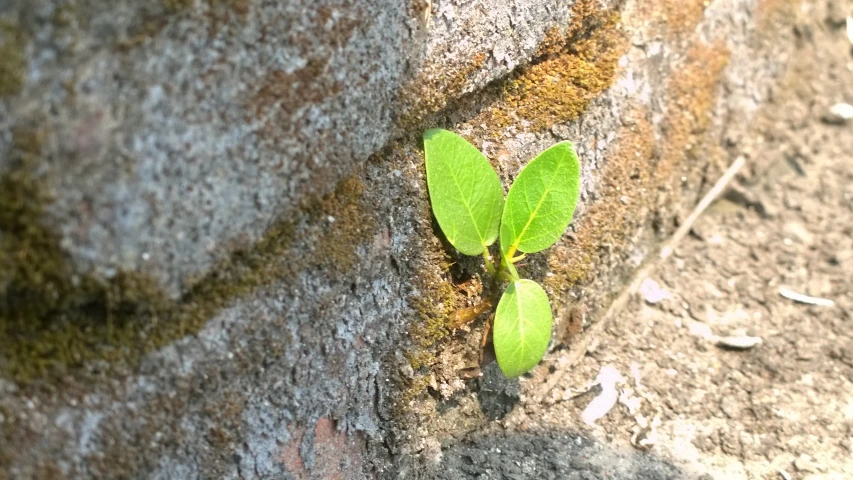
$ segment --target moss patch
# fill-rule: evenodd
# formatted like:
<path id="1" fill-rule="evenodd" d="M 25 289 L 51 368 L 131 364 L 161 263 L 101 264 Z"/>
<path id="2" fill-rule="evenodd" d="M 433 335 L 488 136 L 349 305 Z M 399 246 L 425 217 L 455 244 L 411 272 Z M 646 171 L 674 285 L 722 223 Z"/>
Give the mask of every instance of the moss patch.
<path id="1" fill-rule="evenodd" d="M 328 272 L 342 274 L 352 269 L 358 261 L 355 251 L 356 247 L 369 241 L 372 237 L 375 230 L 375 219 L 360 203 L 364 190 L 364 185 L 358 177 L 350 176 L 340 181 L 333 192 L 318 201 L 310 201 L 302 210 L 307 213 L 310 222 L 321 227 L 321 231 L 316 248 L 313 254 L 306 256 L 304 264 L 322 268 Z"/>
<path id="2" fill-rule="evenodd" d="M 268 257 L 281 254 L 287 249 L 293 225 L 286 225 L 271 229 L 255 250 L 238 251 L 209 276 L 199 282 L 182 301 L 172 301 L 158 288 L 156 282 L 143 274 L 122 272 L 109 281 L 76 272 L 67 255 L 62 251 L 58 237 L 44 225 L 45 208 L 50 201 L 43 179 L 35 178 L 32 173 L 37 170 L 36 152 L 26 150 L 35 146 L 34 134 L 17 133 L 14 167 L 0 176 L 0 284 L 0 353 L 0 375 L 24 382 L 53 374 L 59 374 L 93 360 L 106 360 L 112 364 L 131 365 L 144 353 L 199 329 L 213 313 L 235 297 L 246 294 L 254 287 L 272 279 L 277 272 Z"/>
<path id="3" fill-rule="evenodd" d="M 333 275 L 343 274 L 355 265 L 355 248 L 371 238 L 374 221 L 360 203 L 363 187 L 356 176 L 341 181 L 334 193 L 314 201 L 292 220 L 276 224 L 254 245 L 235 248 L 205 276 L 197 280 L 183 298 L 174 301 L 163 293 L 154 280 L 139 272 L 121 272 L 108 281 L 75 270 L 69 257 L 60 247 L 59 238 L 44 224 L 46 207 L 51 201 L 45 179 L 37 177 L 41 139 L 41 132 L 20 130 L 15 133 L 10 169 L 0 174 L 0 353 L 0 375 L 23 383 L 65 372 L 96 360 L 106 360 L 112 369 L 121 370 L 135 365 L 143 354 L 201 329 L 215 313 L 230 303 L 275 280 L 290 278 L 301 269 L 311 267 L 323 269 Z M 319 249 L 303 254 L 290 250 L 299 223 L 320 231 Z"/>
<path id="4" fill-rule="evenodd" d="M 671 98 L 667 106 L 668 117 L 665 123 L 665 131 L 666 141 L 662 145 L 661 159 L 656 166 L 655 176 L 664 184 L 677 185 L 674 189 L 676 195 L 680 195 L 680 182 L 672 182 L 673 177 L 679 177 L 687 172 L 683 169 L 678 170 L 678 165 L 683 165 L 685 158 L 690 159 L 695 158 L 700 153 L 702 146 L 701 136 L 709 127 L 712 112 L 717 100 L 717 93 L 724 69 L 728 65 L 730 53 L 723 40 L 709 45 L 699 43 L 690 48 L 682 65 L 676 69 L 666 86 Z"/>
<path id="5" fill-rule="evenodd" d="M 416 320 L 410 329 L 411 336 L 420 347 L 426 348 L 431 347 L 449 335 L 453 331 L 452 317 L 456 309 L 458 301 L 457 296 L 457 290 L 450 280 L 442 277 L 428 279 L 422 277 L 419 287 L 419 293 L 409 298 L 409 302 L 417 314 Z M 420 367 L 413 364 L 413 368 Z"/>
<path id="6" fill-rule="evenodd" d="M 483 67 L 484 62 L 488 57 L 484 52 L 474 53 L 468 60 L 456 65 L 448 67 L 443 61 L 437 60 L 421 67 L 419 75 L 402 87 L 398 93 L 398 98 L 403 106 L 400 110 L 404 112 L 399 121 L 399 126 L 405 130 L 413 130 L 429 116 L 447 107 L 449 102 L 463 94 L 466 87 L 470 85 L 469 78 Z"/>
<path id="7" fill-rule="evenodd" d="M 598 198 L 574 225 L 576 242 L 569 246 L 559 246 L 552 249 L 549 259 L 551 270 L 556 274 L 546 280 L 546 285 L 555 291 L 563 291 L 574 285 L 590 282 L 606 259 L 617 259 L 624 256 L 633 236 L 643 224 L 647 223 L 653 210 L 681 196 L 682 184 L 681 177 L 689 173 L 692 161 L 704 152 L 703 135 L 707 132 L 722 73 L 728 62 L 728 51 L 723 43 L 710 45 L 698 45 L 690 49 L 683 64 L 677 68 L 667 84 L 667 90 L 671 95 L 666 108 L 668 115 L 663 128 L 664 136 L 656 146 L 654 130 L 642 111 L 630 115 L 632 125 L 621 130 L 617 136 L 618 144 L 599 178 L 602 183 L 597 193 Z"/>
<path id="8" fill-rule="evenodd" d="M 161 3 L 166 10 L 172 12 L 177 12 L 189 8 L 193 5 L 193 0 L 161 0 Z"/>
<path id="9" fill-rule="evenodd" d="M 654 133 L 651 123 L 638 111 L 631 116 L 634 125 L 620 129 L 618 136 L 618 146 L 608 158 L 608 162 L 601 173 L 601 184 L 597 192 L 597 199 L 574 226 L 576 231 L 575 242 L 568 247 L 560 245 L 550 250 L 549 261 L 550 269 L 556 274 L 545 279 L 545 286 L 557 292 L 575 284 L 589 282 L 605 258 L 614 258 L 623 252 L 625 243 L 646 219 L 644 212 L 648 210 L 654 199 L 655 179 L 651 171 L 651 160 L 655 152 Z"/>
<path id="10" fill-rule="evenodd" d="M 508 78 L 493 85 L 477 95 L 475 99 L 460 99 L 460 105 L 472 102 L 486 103 L 479 115 L 465 122 L 477 129 L 476 138 L 500 138 L 505 127 L 513 124 L 526 131 L 539 131 L 560 123 L 576 119 L 585 111 L 591 101 L 609 87 L 615 79 L 618 60 L 628 46 L 619 26 L 620 13 L 616 11 L 602 11 L 595 0 L 581 0 L 573 7 L 570 25 L 564 29 L 557 27 L 550 29 L 538 50 L 538 59 L 532 64 L 518 70 Z M 447 353 L 449 339 L 460 326 L 460 317 L 483 318 L 488 311 L 482 308 L 495 292 L 496 287 L 484 272 L 474 273 L 484 287 L 482 294 L 471 298 L 463 294 L 455 283 L 449 267 L 447 249 L 436 238 L 430 223 L 431 213 L 425 189 L 419 190 L 422 222 L 417 238 L 425 239 L 420 246 L 415 287 L 416 293 L 409 298 L 409 303 L 418 316 L 409 327 L 410 345 L 405 356 L 415 374 L 403 381 L 397 403 L 401 407 L 400 418 L 405 418 L 409 408 L 414 400 L 425 395 L 430 382 L 452 381 L 456 378 L 443 378 L 448 374 L 439 357 Z M 466 67 L 437 82 L 417 84 L 405 93 L 413 98 L 423 98 L 402 125 L 409 128 L 433 113 L 449 107 L 448 99 L 453 99 L 466 84 L 466 79 L 485 57 L 476 57 Z M 422 154 L 405 141 L 389 149 L 390 163 L 423 165 Z M 454 348 L 460 358 L 470 353 L 465 348 Z"/>
<path id="11" fill-rule="evenodd" d="M 417 370 L 434 363 L 434 347 L 454 331 L 452 319 L 454 313 L 463 303 L 462 295 L 453 282 L 450 272 L 451 260 L 442 244 L 434 235 L 431 223 L 432 215 L 428 198 L 425 189 L 420 192 L 419 202 L 421 213 L 418 217 L 422 219 L 417 237 L 423 239 L 421 248 L 415 266 L 418 274 L 415 278 L 413 295 L 409 296 L 408 303 L 417 314 L 409 329 L 409 336 L 415 349 L 405 354 L 410 358 L 413 369 Z M 423 165 L 422 158 L 412 158 L 416 165 Z"/>
<path id="12" fill-rule="evenodd" d="M 401 374 L 397 376 L 393 403 L 396 417 L 402 420 L 414 412 L 409 409 L 420 404 L 417 400 L 426 395 L 428 386 L 435 381 L 434 371 L 439 361 L 439 355 L 454 332 L 453 318 L 456 311 L 465 307 L 470 300 L 456 287 L 451 270 L 453 266 L 452 259 L 433 230 L 431 210 L 426 189 L 408 188 L 406 194 L 418 208 L 412 238 L 417 239 L 415 254 L 405 264 L 413 271 L 401 273 L 411 279 L 410 293 L 406 299 L 415 315 L 408 324 L 408 342 L 403 354 L 408 365 L 404 369 L 411 367 L 411 374 Z M 401 170 L 411 176 L 402 185 L 414 185 L 424 177 L 423 160 L 416 138 L 410 137 L 393 143 L 372 159 L 375 164 L 401 166 Z M 407 166 L 412 164 L 420 166 L 417 172 Z"/>
<path id="13" fill-rule="evenodd" d="M 538 51 L 543 55 L 533 64 L 516 72 L 500 87 L 502 91 L 501 100 L 492 106 L 478 119 L 471 120 L 472 124 L 485 123 L 497 129 L 512 125 L 531 123 L 533 130 L 544 130 L 556 124 L 577 119 L 587 108 L 591 101 L 612 85 L 615 79 L 618 61 L 628 44 L 619 27 L 620 13 L 616 11 L 602 11 L 597 9 L 593 0 L 583 0 L 576 3 L 572 11 L 572 23 L 565 32 L 552 28 Z"/>
<path id="14" fill-rule="evenodd" d="M 590 101 L 613 84 L 618 60 L 627 47 L 627 40 L 619 28 L 620 12 L 615 10 L 602 10 L 596 0 L 578 0 L 573 7 L 565 28 L 556 25 L 548 30 L 537 51 L 537 57 L 530 65 L 518 69 L 507 78 L 498 81 L 476 94 L 474 99 L 465 99 L 465 89 L 470 86 L 469 78 L 481 69 L 488 56 L 480 51 L 458 66 L 449 67 L 440 60 L 422 67 L 419 75 L 400 90 L 399 97 L 404 107 L 399 124 L 405 130 L 416 129 L 427 120 L 451 107 L 479 103 L 475 108 L 482 108 L 485 112 L 465 123 L 485 127 L 489 135 L 497 137 L 500 130 L 509 125 L 531 124 L 533 130 L 543 130 L 557 123 L 577 119 L 586 109 Z"/>
<path id="15" fill-rule="evenodd" d="M 0 97 L 10 96 L 18 93 L 25 86 L 25 75 L 27 63 L 25 58 L 26 38 L 23 31 L 13 23 L 0 18 Z"/>

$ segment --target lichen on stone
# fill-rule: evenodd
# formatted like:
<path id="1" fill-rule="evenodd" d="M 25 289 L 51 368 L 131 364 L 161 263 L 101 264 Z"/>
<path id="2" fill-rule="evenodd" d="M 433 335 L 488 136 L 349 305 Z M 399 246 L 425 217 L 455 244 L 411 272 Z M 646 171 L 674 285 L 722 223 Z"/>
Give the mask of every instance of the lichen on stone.
<path id="1" fill-rule="evenodd" d="M 363 186 L 355 176 L 340 181 L 335 192 L 315 201 L 307 201 L 298 217 L 307 225 L 321 229 L 319 248 L 304 254 L 290 251 L 299 220 L 285 220 L 273 225 L 259 241 L 253 244 L 237 245 L 205 276 L 187 281 L 190 286 L 182 298 L 176 300 L 165 294 L 155 280 L 140 272 L 119 272 L 109 280 L 78 270 L 61 246 L 59 236 L 49 228 L 47 209 L 51 201 L 49 178 L 36 177 L 42 157 L 43 132 L 37 129 L 17 129 L 15 133 L 9 162 L 11 166 L 0 173 L 0 375 L 24 383 L 48 377 L 81 367 L 94 360 L 104 360 L 118 371 L 134 366 L 145 353 L 200 330 L 215 313 L 234 301 L 273 281 L 290 278 L 301 269 L 318 266 L 336 276 L 350 270 L 356 263 L 355 249 L 371 237 L 374 223 L 370 214 L 360 203 Z"/>
<path id="2" fill-rule="evenodd" d="M 474 54 L 468 59 L 458 65 L 448 65 L 438 61 L 422 66 L 417 76 L 405 84 L 398 92 L 398 99 L 403 105 L 403 113 L 398 123 L 403 130 L 412 130 L 430 116 L 446 108 L 455 99 L 464 93 L 465 88 L 470 84 L 470 77 L 482 68 L 485 61 L 488 57 L 485 53 L 479 52 Z"/>
<path id="3" fill-rule="evenodd" d="M 590 102 L 614 83 L 619 59 L 627 47 L 627 40 L 619 28 L 620 12 L 610 10 L 600 10 L 591 0 L 581 0 L 574 5 L 571 24 L 564 33 L 558 28 L 550 29 L 539 50 L 541 56 L 530 65 L 519 70 L 501 85 L 501 99 L 490 107 L 477 119 L 472 120 L 471 124 L 486 123 L 496 129 L 501 129 L 507 126 L 530 123 L 533 130 L 543 130 L 557 124 L 577 119 L 587 108 Z"/>
<path id="4" fill-rule="evenodd" d="M 616 137 L 616 145 L 601 173 L 601 184 L 597 192 L 597 198 L 574 224 L 575 234 L 571 245 L 553 248 L 550 258 L 550 268 L 556 274 L 546 280 L 546 286 L 555 291 L 564 291 L 572 286 L 589 282 L 605 260 L 626 255 L 632 238 L 641 226 L 650 221 L 650 216 L 656 208 L 681 197 L 682 177 L 688 170 L 704 144 L 703 139 L 708 127 L 723 69 L 728 64 L 728 51 L 722 42 L 709 45 L 699 44 L 690 49 L 681 65 L 667 82 L 668 101 L 666 108 L 668 114 L 663 120 L 663 138 L 656 141 L 654 129 L 643 111 L 637 111 L 628 116 L 630 125 L 622 128 Z"/>
<path id="5" fill-rule="evenodd" d="M 25 85 L 25 72 L 27 64 L 25 56 L 26 38 L 22 29 L 10 21 L 0 18 L 0 98 L 10 96 L 19 92 Z"/>
<path id="6" fill-rule="evenodd" d="M 606 258 L 618 257 L 624 254 L 627 244 L 639 225 L 645 223 L 647 213 L 654 203 L 655 191 L 655 180 L 652 173 L 655 144 L 652 125 L 644 116 L 643 110 L 627 116 L 631 119 L 631 125 L 623 127 L 616 135 L 617 143 L 607 157 L 607 163 L 600 172 L 601 183 L 596 193 L 596 201 L 588 206 L 582 217 L 573 222 L 574 240 L 568 245 L 558 245 L 549 252 L 549 268 L 554 274 L 545 280 L 546 289 L 561 291 L 575 285 L 589 283 Z"/>

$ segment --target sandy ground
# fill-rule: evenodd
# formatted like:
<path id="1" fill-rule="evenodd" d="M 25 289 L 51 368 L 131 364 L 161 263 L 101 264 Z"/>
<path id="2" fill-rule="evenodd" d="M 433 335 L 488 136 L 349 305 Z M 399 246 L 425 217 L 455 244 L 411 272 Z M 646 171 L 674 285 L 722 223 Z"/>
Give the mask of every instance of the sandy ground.
<path id="1" fill-rule="evenodd" d="M 521 400 L 501 422 L 499 432 L 464 442 L 443 452 L 441 478 L 554 478 L 853 479 L 853 238 L 853 122 L 833 124 L 825 119 L 833 104 L 853 101 L 853 52 L 842 23 L 806 13 L 796 28 L 798 49 L 785 80 L 759 118 L 747 143 L 735 147 L 732 160 L 742 154 L 747 162 L 726 193 L 700 218 L 669 260 L 655 268 L 644 287 L 606 328 L 577 364 L 552 369 L 562 380 L 538 402 L 536 398 L 548 376 L 522 382 Z M 784 297 L 785 290 L 826 299 L 825 305 L 810 305 Z M 615 386 L 601 385 L 590 388 L 601 371 L 617 374 Z M 594 423 L 585 409 L 599 401 L 607 413 Z M 608 410 L 607 395 L 616 404 Z"/>

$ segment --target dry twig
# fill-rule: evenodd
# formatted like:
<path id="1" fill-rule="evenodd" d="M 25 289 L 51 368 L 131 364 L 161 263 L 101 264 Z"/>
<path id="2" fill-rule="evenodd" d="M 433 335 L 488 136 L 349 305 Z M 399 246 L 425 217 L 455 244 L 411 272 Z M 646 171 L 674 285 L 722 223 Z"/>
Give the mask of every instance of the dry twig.
<path id="1" fill-rule="evenodd" d="M 622 310 L 629 300 L 639 289 L 644 280 L 653 272 L 656 267 L 670 257 L 678 243 L 690 230 L 695 222 L 713 201 L 722 194 L 735 176 L 745 163 L 744 157 L 738 157 L 715 184 L 713 188 L 706 194 L 661 250 L 658 258 L 651 260 L 637 271 L 628 287 L 614 300 L 600 319 L 588 329 L 582 339 L 574 345 L 565 362 L 561 362 L 560 366 L 538 390 L 534 396 L 534 401 L 538 403 L 542 401 L 548 393 L 552 391 L 572 366 L 576 365 L 585 355 L 592 340 L 598 337 L 617 314 Z"/>

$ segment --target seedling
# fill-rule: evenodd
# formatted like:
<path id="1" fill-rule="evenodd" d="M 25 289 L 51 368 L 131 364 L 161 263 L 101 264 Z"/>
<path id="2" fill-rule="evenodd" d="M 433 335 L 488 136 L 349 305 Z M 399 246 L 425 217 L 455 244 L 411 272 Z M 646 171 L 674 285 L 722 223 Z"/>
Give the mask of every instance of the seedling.
<path id="1" fill-rule="evenodd" d="M 520 376 L 535 366 L 542 359 L 550 340 L 553 318 L 549 300 L 543 288 L 534 281 L 520 278 L 515 264 L 529 254 L 549 248 L 561 237 L 571 220 L 577 203 L 580 183 L 580 165 L 571 142 L 560 142 L 541 153 L 524 167 L 513 183 L 505 199 L 500 180 L 487 159 L 478 149 L 459 136 L 447 130 L 431 129 L 424 134 L 427 181 L 434 214 L 442 231 L 451 245 L 465 255 L 482 255 L 487 272 L 496 279 L 510 282 L 497 305 L 493 329 L 493 342 L 498 363 L 503 373 L 509 378 Z M 488 247 L 500 239 L 500 257 L 496 267 Z"/>

